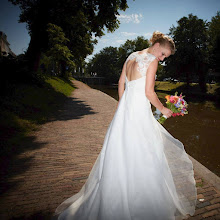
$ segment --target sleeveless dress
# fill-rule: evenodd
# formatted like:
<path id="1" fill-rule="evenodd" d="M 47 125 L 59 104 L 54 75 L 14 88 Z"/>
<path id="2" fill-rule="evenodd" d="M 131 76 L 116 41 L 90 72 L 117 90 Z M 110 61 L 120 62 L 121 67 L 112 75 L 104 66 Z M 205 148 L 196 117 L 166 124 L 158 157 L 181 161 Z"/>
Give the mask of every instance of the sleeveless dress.
<path id="1" fill-rule="evenodd" d="M 179 140 L 174 138 L 155 118 L 151 109 L 151 104 L 145 94 L 145 82 L 147 69 L 149 65 L 156 57 L 150 53 L 140 54 L 138 51 L 133 53 L 127 58 L 126 62 L 135 58 L 138 63 L 138 70 L 143 77 L 130 81 L 126 78 L 124 92 L 120 100 L 118 107 L 105 135 L 103 146 L 84 185 L 78 193 L 67 199 L 57 207 L 54 214 L 59 220 L 63 219 L 68 220 L 171 220 L 186 219 L 195 212 L 197 192 L 192 163 L 184 149 L 184 145 Z"/>

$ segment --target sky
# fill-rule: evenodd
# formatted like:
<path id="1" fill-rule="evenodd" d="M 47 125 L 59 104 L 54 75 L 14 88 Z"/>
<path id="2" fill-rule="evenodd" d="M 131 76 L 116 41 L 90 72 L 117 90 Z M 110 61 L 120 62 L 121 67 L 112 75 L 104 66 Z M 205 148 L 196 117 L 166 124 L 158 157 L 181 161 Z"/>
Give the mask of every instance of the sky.
<path id="1" fill-rule="evenodd" d="M 176 26 L 179 19 L 191 13 L 199 18 L 207 21 L 211 21 L 211 18 L 216 15 L 217 11 L 220 11 L 220 0 L 159 0 L 155 1 L 143 0 L 127 0 L 129 8 L 124 11 L 120 11 L 120 15 L 118 18 L 120 21 L 120 27 L 112 33 L 105 31 L 105 35 L 100 38 L 97 38 L 98 42 L 95 46 L 93 54 L 87 57 L 87 60 L 91 58 L 94 54 L 99 52 L 102 49 L 109 46 L 118 47 L 128 39 L 132 40 L 139 36 L 143 36 L 148 39 L 151 37 L 152 33 L 156 30 L 163 32 L 165 34 L 169 34 L 169 29 L 172 25 Z M 0 31 L 3 31 L 7 36 L 8 41 L 13 52 L 18 55 L 25 52 L 28 47 L 30 39 L 25 23 L 18 23 L 20 11 L 19 7 L 13 5 L 6 0 L 0 0 Z"/>

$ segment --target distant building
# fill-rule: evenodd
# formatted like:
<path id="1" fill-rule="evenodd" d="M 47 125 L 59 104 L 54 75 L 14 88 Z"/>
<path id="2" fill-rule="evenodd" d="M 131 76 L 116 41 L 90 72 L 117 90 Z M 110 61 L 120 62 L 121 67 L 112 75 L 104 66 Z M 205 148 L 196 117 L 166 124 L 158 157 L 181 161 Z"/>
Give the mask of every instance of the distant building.
<path id="1" fill-rule="evenodd" d="M 17 57 L 16 56 L 12 51 L 9 46 L 10 45 L 8 41 L 7 40 L 7 36 L 4 32 L 0 31 L 0 51 L 2 56 L 9 56 L 9 55 L 13 57 Z"/>

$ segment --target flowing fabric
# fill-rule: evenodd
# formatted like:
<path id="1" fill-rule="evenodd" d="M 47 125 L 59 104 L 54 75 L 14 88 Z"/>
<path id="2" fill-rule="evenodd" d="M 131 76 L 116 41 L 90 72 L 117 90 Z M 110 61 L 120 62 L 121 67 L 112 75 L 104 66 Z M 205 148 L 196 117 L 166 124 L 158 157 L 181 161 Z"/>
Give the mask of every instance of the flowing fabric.
<path id="1" fill-rule="evenodd" d="M 184 149 L 184 145 L 179 140 L 174 138 L 155 118 L 151 109 L 151 104 L 145 94 L 145 86 L 146 74 L 139 79 L 130 81 L 126 77 L 125 90 L 120 100 L 118 107 L 106 133 L 102 149 L 95 162 L 87 180 L 79 192 L 71 197 L 67 199 L 56 208 L 55 213 L 59 220 L 63 219 L 68 220 L 171 220 L 186 219 L 189 215 L 193 215 L 195 210 L 197 194 L 192 163 Z M 150 54 L 146 54 L 144 58 L 152 61 L 156 58 Z M 134 57 L 137 54 L 133 53 L 130 58 Z M 149 66 L 150 62 L 146 65 Z"/>

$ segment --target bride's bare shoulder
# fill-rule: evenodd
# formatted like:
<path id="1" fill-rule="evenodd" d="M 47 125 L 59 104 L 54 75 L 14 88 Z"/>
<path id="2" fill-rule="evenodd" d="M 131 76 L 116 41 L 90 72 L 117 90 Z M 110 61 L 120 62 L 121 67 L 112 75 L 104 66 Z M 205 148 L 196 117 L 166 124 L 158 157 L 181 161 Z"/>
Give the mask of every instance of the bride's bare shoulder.
<path id="1" fill-rule="evenodd" d="M 149 67 L 150 69 L 153 68 L 153 69 L 157 69 L 158 65 L 158 63 L 157 59 L 155 59 L 150 63 Z"/>
<path id="2" fill-rule="evenodd" d="M 142 49 L 144 50 L 136 51 L 138 54 L 146 54 L 147 53 L 147 49 Z"/>

